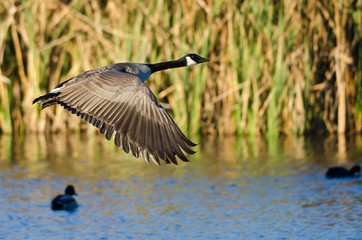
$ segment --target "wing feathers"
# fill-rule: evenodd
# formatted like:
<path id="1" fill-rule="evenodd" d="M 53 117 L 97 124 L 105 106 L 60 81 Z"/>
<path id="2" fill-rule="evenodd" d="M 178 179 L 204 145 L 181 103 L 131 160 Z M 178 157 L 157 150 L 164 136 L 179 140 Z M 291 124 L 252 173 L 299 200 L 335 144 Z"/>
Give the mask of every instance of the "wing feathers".
<path id="1" fill-rule="evenodd" d="M 43 104 L 43 108 L 57 103 L 96 127 L 100 129 L 100 133 L 104 135 L 109 141 L 113 136 L 115 145 L 122 148 L 126 153 L 130 152 L 137 158 L 140 154 L 147 163 L 151 161 L 160 166 L 160 160 L 166 163 L 172 163 L 177 164 L 176 156 L 183 161 L 188 161 L 182 150 L 189 154 L 196 153 L 188 147 L 196 145 L 184 135 L 170 116 L 166 111 L 158 102 L 154 95 L 144 83 L 135 75 L 125 73 L 113 70 L 104 71 L 104 69 L 99 73 L 93 69 L 88 75 L 84 74 L 76 77 L 60 85 L 60 89 L 51 94 L 51 98 L 43 96 L 39 98 L 39 102 Z"/>

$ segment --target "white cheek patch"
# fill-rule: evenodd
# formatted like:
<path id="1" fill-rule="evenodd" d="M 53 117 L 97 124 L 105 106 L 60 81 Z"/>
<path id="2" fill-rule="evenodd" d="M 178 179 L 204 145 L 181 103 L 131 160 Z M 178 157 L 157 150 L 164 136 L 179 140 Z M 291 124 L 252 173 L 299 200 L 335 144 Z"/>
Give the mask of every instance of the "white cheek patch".
<path id="1" fill-rule="evenodd" d="M 188 66 L 196 65 L 197 63 L 188 56 L 186 57 L 187 65 Z"/>

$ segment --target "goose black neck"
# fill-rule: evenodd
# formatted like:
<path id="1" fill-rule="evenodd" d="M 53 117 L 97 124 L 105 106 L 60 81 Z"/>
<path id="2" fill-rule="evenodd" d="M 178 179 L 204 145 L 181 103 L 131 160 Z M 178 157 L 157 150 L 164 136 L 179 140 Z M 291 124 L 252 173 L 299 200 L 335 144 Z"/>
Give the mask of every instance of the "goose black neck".
<path id="1" fill-rule="evenodd" d="M 175 68 L 187 66 L 186 60 L 184 59 L 179 59 L 177 60 L 164 62 L 153 64 L 147 64 L 147 65 L 151 70 L 152 73 L 163 70 L 173 68 Z"/>

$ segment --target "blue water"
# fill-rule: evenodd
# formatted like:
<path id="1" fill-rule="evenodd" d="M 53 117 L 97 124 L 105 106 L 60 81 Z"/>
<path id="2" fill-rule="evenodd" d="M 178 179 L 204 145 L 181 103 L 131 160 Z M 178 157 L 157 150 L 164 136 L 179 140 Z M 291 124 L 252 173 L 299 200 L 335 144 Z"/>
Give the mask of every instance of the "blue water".
<path id="1" fill-rule="evenodd" d="M 76 136 L 54 136 L 50 139 L 35 137 L 29 139 L 15 140 L 8 137 L 0 137 L 0 239 L 212 239 L 362 239 L 362 178 L 331 180 L 323 176 L 328 166 L 337 165 L 349 166 L 362 162 L 362 137 L 346 139 L 283 139 L 273 140 L 233 138 L 217 139 L 202 139 L 197 154 L 193 155 L 190 163 L 183 163 L 178 166 L 169 165 L 160 167 L 146 163 L 122 152 L 102 138 L 82 139 Z M 67 184 L 74 184 L 78 193 L 77 201 L 81 206 L 74 212 L 50 211 L 50 201 L 57 194 L 62 193 Z"/>

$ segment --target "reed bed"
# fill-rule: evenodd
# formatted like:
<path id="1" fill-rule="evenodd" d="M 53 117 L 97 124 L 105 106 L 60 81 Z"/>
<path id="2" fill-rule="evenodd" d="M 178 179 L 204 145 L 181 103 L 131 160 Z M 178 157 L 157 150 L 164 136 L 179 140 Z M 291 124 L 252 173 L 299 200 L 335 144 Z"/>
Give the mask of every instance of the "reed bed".
<path id="1" fill-rule="evenodd" d="M 92 132 L 91 128 L 58 106 L 39 111 L 39 106 L 31 105 L 34 98 L 49 91 L 59 83 L 84 71 L 111 63 L 127 61 L 138 62 L 156 62 L 179 58 L 187 53 L 195 52 L 210 59 L 210 63 L 188 69 L 180 69 L 154 74 L 147 83 L 161 102 L 171 106 L 170 110 L 180 128 L 189 134 L 228 134 L 271 135 L 286 134 L 362 132 L 362 1 L 337 0 L 331 1 L 250 1 L 195 0 L 172 1 L 120 1 L 116 0 L 102 1 L 79 1 L 4 0 L 0 5 L 0 132 L 18 134 L 34 132 L 84 131 Z"/>

